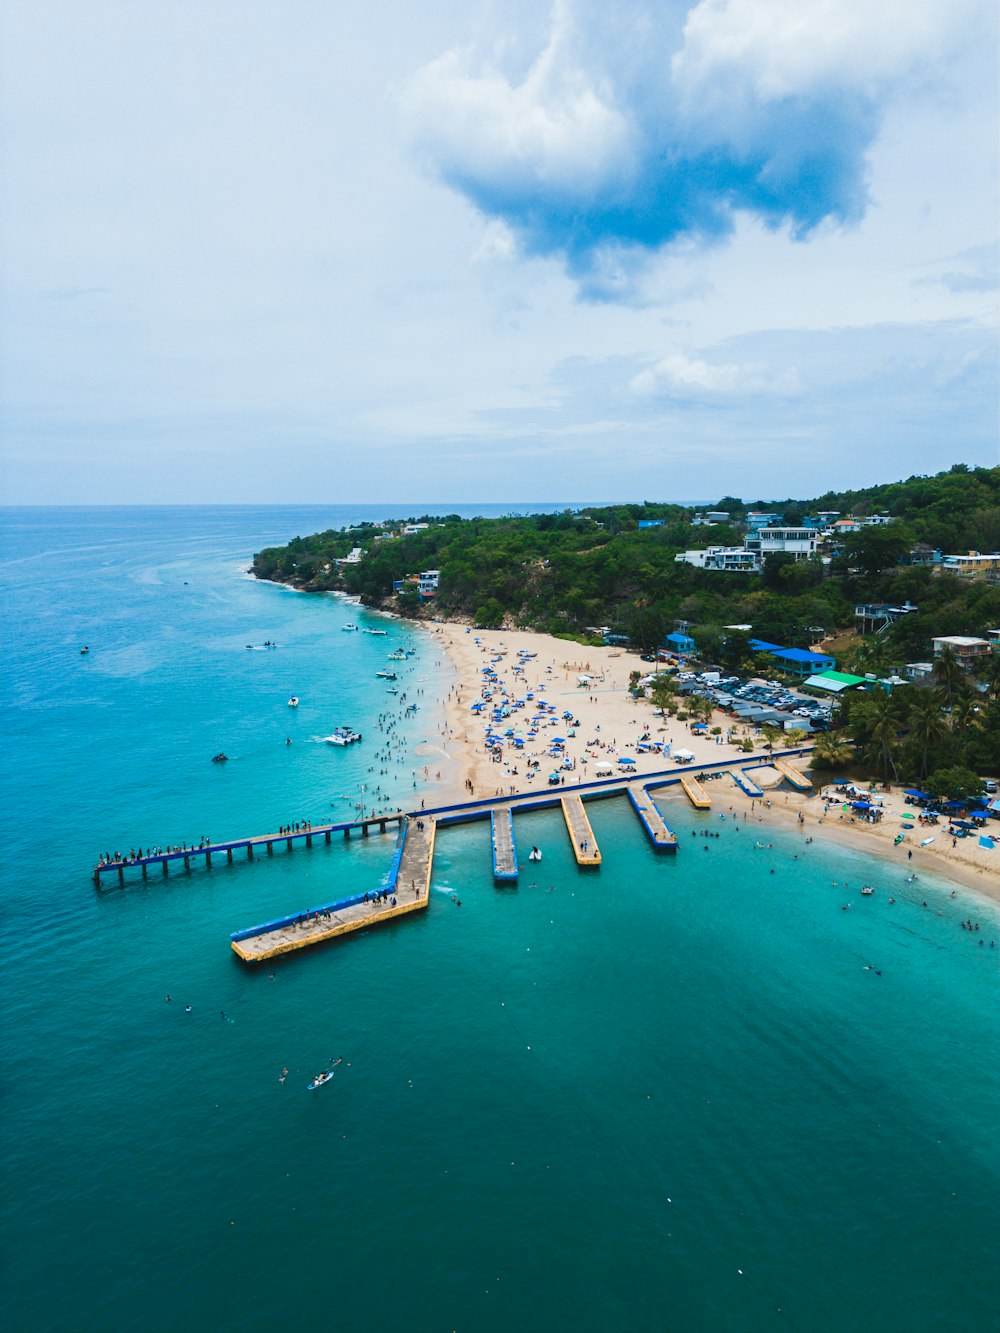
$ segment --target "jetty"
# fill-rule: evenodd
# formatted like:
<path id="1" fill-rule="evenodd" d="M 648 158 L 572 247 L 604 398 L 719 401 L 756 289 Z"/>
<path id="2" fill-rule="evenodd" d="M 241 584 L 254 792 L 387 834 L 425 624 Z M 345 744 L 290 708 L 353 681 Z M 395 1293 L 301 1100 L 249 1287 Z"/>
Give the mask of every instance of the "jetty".
<path id="1" fill-rule="evenodd" d="M 98 862 L 93 869 L 94 883 L 101 887 L 107 877 L 115 876 L 119 885 L 124 884 L 126 870 L 139 869 L 143 879 L 147 879 L 150 867 L 160 867 L 164 876 L 168 874 L 171 863 L 183 863 L 184 870 L 190 870 L 192 860 L 201 859 L 206 867 L 212 867 L 214 857 L 225 855 L 228 864 L 233 864 L 234 852 L 245 852 L 248 860 L 253 860 L 257 851 L 264 850 L 267 855 L 273 855 L 275 845 L 291 851 L 297 842 L 311 848 L 316 839 L 321 839 L 328 845 L 335 834 L 349 840 L 354 832 L 367 838 L 373 829 L 385 834 L 389 825 L 399 825 L 406 819 L 404 814 L 374 816 L 363 820 L 339 824 L 309 825 L 288 832 L 272 833 L 198 846 L 169 847 L 165 850 Z"/>
<path id="2" fill-rule="evenodd" d="M 705 791 L 698 779 L 688 774 L 682 774 L 680 778 L 680 784 L 694 807 L 698 809 L 707 809 L 711 807 L 711 799 Z"/>
<path id="3" fill-rule="evenodd" d="M 629 799 L 656 851 L 677 851 L 677 836 L 668 828 L 647 789 L 639 782 L 628 783 L 627 791 Z"/>
<path id="4" fill-rule="evenodd" d="M 428 904 L 437 822 L 431 817 L 417 819 L 411 816 L 402 823 L 389 873 L 379 889 L 358 894 L 236 932 L 231 937 L 231 949 L 244 962 L 257 963 L 319 944 L 325 941 L 425 909 Z"/>
<path id="5" fill-rule="evenodd" d="M 494 880 L 498 882 L 517 882 L 519 873 L 513 823 L 513 812 L 509 806 L 494 807 L 490 812 L 493 871 Z"/>
<path id="6" fill-rule="evenodd" d="M 730 770 L 730 775 L 745 795 L 755 799 L 763 798 L 764 793 L 762 788 L 744 771 L 737 769 Z"/>
<path id="7" fill-rule="evenodd" d="M 573 849 L 576 861 L 579 866 L 595 867 L 601 865 L 601 854 L 580 794 L 563 795 L 560 800 L 562 811 Z"/>
<path id="8" fill-rule="evenodd" d="M 772 762 L 775 770 L 798 790 L 809 790 L 812 786 L 811 779 L 786 761 L 777 759 Z"/>

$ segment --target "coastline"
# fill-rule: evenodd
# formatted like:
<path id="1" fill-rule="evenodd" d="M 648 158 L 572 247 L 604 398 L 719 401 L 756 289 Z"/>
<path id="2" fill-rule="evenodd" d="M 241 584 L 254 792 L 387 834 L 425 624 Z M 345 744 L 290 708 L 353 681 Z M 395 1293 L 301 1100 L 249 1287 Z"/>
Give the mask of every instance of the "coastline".
<path id="1" fill-rule="evenodd" d="M 724 739 L 733 719 L 716 710 L 709 725 L 723 727 L 721 738 L 691 731 L 691 723 L 660 715 L 648 699 L 633 700 L 626 690 L 630 671 L 648 668 L 634 656 L 609 647 L 586 647 L 531 630 L 478 631 L 454 622 L 419 622 L 452 667 L 447 690 L 440 689 L 442 777 L 433 787 L 434 803 L 463 802 L 471 798 L 535 795 L 546 789 L 546 776 L 557 761 L 544 756 L 544 731 L 521 752 L 495 763 L 484 743 L 485 720 L 470 709 L 482 690 L 483 669 L 501 650 L 506 655 L 491 663 L 506 691 L 548 699 L 560 724 L 553 733 L 565 737 L 565 756 L 574 766 L 565 773 L 567 784 L 588 781 L 598 763 L 612 763 L 618 776 L 617 760 L 626 755 L 635 761 L 635 778 L 670 766 L 669 758 L 636 750 L 644 733 L 694 753 L 690 768 L 706 763 L 758 761 L 768 755 L 763 744 L 747 755 Z M 732 782 L 711 788 L 715 809 L 722 803 L 759 820 L 799 826 L 805 835 L 850 846 L 883 862 L 941 877 L 1000 906 L 1000 851 L 980 848 L 975 835 L 952 843 L 943 824 L 925 830 L 918 826 L 896 847 L 893 840 L 914 807 L 904 806 L 902 791 L 879 792 L 886 815 L 874 826 L 842 811 L 842 801 L 825 813 L 821 798 L 829 784 L 817 778 L 812 792 L 804 793 L 776 787 L 782 781 L 778 772 L 756 769 L 754 775 L 772 804 L 753 802 Z M 519 650 L 537 654 L 526 662 L 523 678 L 512 676 Z M 542 755 L 536 777 L 527 777 L 526 759 Z M 526 724 L 530 715 L 528 708 L 511 714 L 510 725 Z M 577 684 L 580 674 L 593 677 L 589 686 Z M 920 838 L 934 836 L 935 842 L 922 848 Z M 800 758 L 793 763 L 812 777 Z"/>

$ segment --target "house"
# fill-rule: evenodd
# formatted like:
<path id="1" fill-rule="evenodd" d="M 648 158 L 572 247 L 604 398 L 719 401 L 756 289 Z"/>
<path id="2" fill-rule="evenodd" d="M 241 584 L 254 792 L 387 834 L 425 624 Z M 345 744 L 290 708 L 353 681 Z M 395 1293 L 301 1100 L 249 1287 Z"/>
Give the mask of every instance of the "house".
<path id="1" fill-rule="evenodd" d="M 405 535 L 414 535 L 428 529 L 430 525 L 426 523 L 414 523 L 402 526 L 402 533 Z"/>
<path id="2" fill-rule="evenodd" d="M 439 586 L 440 570 L 428 570 L 420 572 L 418 588 L 421 596 L 426 597 L 434 596 Z"/>
<path id="3" fill-rule="evenodd" d="M 931 676 L 933 669 L 933 664 L 929 662 L 915 662 L 911 663 L 907 663 L 904 668 L 904 673 L 908 680 L 913 681 L 919 681 L 927 679 Z"/>
<path id="4" fill-rule="evenodd" d="M 968 576 L 985 575 L 1000 576 L 1000 553 L 984 554 L 971 551 L 964 555 L 943 555 L 941 561 L 942 571 Z"/>
<path id="5" fill-rule="evenodd" d="M 759 551 L 762 559 L 769 555 L 781 552 L 794 554 L 798 558 L 805 558 L 816 554 L 817 536 L 816 531 L 806 527 L 764 527 L 747 536 L 745 543 L 747 549 Z"/>
<path id="6" fill-rule="evenodd" d="M 759 572 L 761 567 L 761 558 L 759 552 L 750 550 L 745 547 L 725 547 L 713 546 L 697 550 L 686 551 L 675 556 L 675 563 L 688 563 L 695 567 L 711 571 L 746 572 Z"/>
<path id="7" fill-rule="evenodd" d="M 758 529 L 782 523 L 783 514 L 778 513 L 755 511 L 750 511 L 746 517 L 747 526 L 750 533 L 755 533 Z"/>
<path id="8" fill-rule="evenodd" d="M 934 658 L 939 659 L 947 647 L 963 667 L 970 669 L 974 666 L 978 658 L 990 655 L 992 648 L 989 640 L 971 636 L 939 636 L 932 639 Z"/>
<path id="9" fill-rule="evenodd" d="M 883 630 L 907 613 L 914 612 L 919 609 L 908 601 L 901 606 L 882 603 L 872 604 L 856 604 L 854 612 L 857 630 L 861 633 Z"/>
<path id="10" fill-rule="evenodd" d="M 713 526 L 719 524 L 729 523 L 731 519 L 730 514 L 726 511 L 707 511 L 704 513 L 696 513 L 695 517 L 691 520 L 693 526 Z"/>
<path id="11" fill-rule="evenodd" d="M 864 526 L 886 526 L 894 521 L 893 517 L 888 515 L 869 515 L 862 520 Z"/>
<path id="12" fill-rule="evenodd" d="M 669 648 L 679 655 L 689 655 L 694 653 L 696 647 L 694 639 L 685 633 L 676 632 L 665 636 L 664 646 Z"/>
<path id="13" fill-rule="evenodd" d="M 848 689 L 860 689 L 865 687 L 867 683 L 864 677 L 832 670 L 828 670 L 808 677 L 804 682 L 805 686 L 821 690 L 827 693 L 839 694 Z"/>
<path id="14" fill-rule="evenodd" d="M 356 564 L 360 562 L 364 554 L 363 548 L 359 547 L 354 547 L 347 556 L 337 563 L 344 564 Z"/>

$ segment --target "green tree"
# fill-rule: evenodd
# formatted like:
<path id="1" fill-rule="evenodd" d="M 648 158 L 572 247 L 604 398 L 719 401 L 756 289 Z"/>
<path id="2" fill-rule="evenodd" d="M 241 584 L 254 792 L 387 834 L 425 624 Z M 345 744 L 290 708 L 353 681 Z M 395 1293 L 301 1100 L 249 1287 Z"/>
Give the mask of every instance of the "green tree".
<path id="1" fill-rule="evenodd" d="M 933 794 L 942 798 L 963 801 L 982 794 L 983 786 L 981 779 L 968 768 L 960 765 L 936 770 L 926 783 L 927 789 Z"/>
<path id="2" fill-rule="evenodd" d="M 765 741 L 765 745 L 769 753 L 773 753 L 774 744 L 780 739 L 783 733 L 781 728 L 771 724 L 764 724 L 761 728 Z"/>
<path id="3" fill-rule="evenodd" d="M 659 709 L 661 717 L 665 717 L 668 706 L 674 701 L 677 694 L 677 684 L 671 676 L 661 673 L 654 678 L 651 689 L 651 700 L 654 706 Z"/>
<path id="4" fill-rule="evenodd" d="M 855 748 L 844 735 L 834 732 L 820 733 L 816 738 L 811 759 L 811 767 L 815 769 L 836 769 L 845 767 L 855 756 Z"/>
<path id="5" fill-rule="evenodd" d="M 948 736 L 948 729 L 942 712 L 940 698 L 937 691 L 923 691 L 911 701 L 907 720 L 909 728 L 908 746 L 916 762 L 918 776 L 922 779 L 927 775 Z"/>
<path id="6" fill-rule="evenodd" d="M 932 680 L 940 689 L 948 706 L 951 707 L 955 700 L 969 691 L 969 682 L 964 670 L 951 647 L 946 645 L 932 665 Z"/>

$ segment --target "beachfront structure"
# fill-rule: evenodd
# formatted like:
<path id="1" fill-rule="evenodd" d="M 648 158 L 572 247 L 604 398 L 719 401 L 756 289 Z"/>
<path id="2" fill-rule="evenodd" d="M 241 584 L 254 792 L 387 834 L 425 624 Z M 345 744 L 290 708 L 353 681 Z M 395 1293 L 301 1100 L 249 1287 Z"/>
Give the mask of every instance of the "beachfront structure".
<path id="1" fill-rule="evenodd" d="M 773 657 L 777 666 L 789 674 L 802 677 L 807 677 L 834 668 L 836 664 L 833 657 L 801 649 L 787 648 L 756 639 L 750 639 L 750 646 L 755 651 Z"/>
<path id="2" fill-rule="evenodd" d="M 439 588 L 440 571 L 435 569 L 420 572 L 419 577 L 419 591 L 422 596 L 426 597 L 433 596 Z"/>
<path id="3" fill-rule="evenodd" d="M 696 645 L 693 637 L 681 632 L 675 632 L 665 636 L 663 646 L 670 649 L 677 655 L 689 655 L 694 653 Z"/>
<path id="4" fill-rule="evenodd" d="M 942 571 L 972 577 L 982 575 L 1000 577 L 1000 553 L 983 554 L 975 551 L 971 551 L 963 555 L 943 555 L 941 561 Z"/>
<path id="5" fill-rule="evenodd" d="M 354 547 L 347 556 L 337 562 L 343 564 L 356 564 L 360 562 L 364 554 L 363 548 L 359 547 Z"/>
<path id="6" fill-rule="evenodd" d="M 707 511 L 703 513 L 697 513 L 692 521 L 692 526 L 714 526 L 718 524 L 725 524 L 731 522 L 731 515 L 726 511 Z"/>
<path id="7" fill-rule="evenodd" d="M 807 527 L 764 527 L 747 536 L 745 543 L 748 550 L 758 551 L 762 559 L 771 554 L 780 553 L 790 553 L 801 559 L 815 555 L 817 544 L 817 532 Z"/>
<path id="8" fill-rule="evenodd" d="M 833 670 L 828 670 L 809 676 L 804 682 L 805 686 L 821 690 L 825 692 L 839 695 L 846 690 L 864 688 L 867 684 L 866 678 L 848 673 L 844 673 Z"/>
<path id="9" fill-rule="evenodd" d="M 946 649 L 949 649 L 958 662 L 967 669 L 971 669 L 979 658 L 990 655 L 992 648 L 989 640 L 970 636 L 939 636 L 932 639 L 934 658 L 940 658 Z"/>

